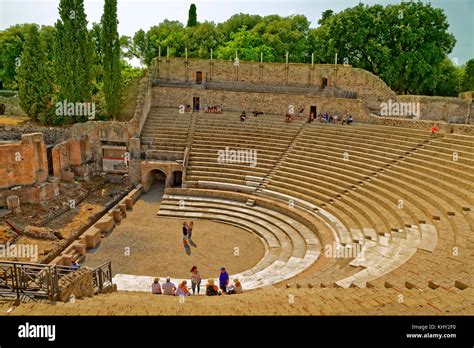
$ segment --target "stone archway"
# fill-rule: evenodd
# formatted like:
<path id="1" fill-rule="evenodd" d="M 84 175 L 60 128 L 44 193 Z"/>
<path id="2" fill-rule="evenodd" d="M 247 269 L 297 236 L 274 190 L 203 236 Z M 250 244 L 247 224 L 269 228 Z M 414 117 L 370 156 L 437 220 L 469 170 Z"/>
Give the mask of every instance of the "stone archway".
<path id="1" fill-rule="evenodd" d="M 176 187 L 177 182 L 181 180 L 176 180 L 180 174 L 175 174 L 183 171 L 183 166 L 177 162 L 163 161 L 157 160 L 155 161 L 141 161 L 141 182 L 143 187 L 144 193 L 148 191 L 153 183 L 156 179 L 157 172 L 163 173 L 165 177 L 165 188 L 172 187 Z"/>

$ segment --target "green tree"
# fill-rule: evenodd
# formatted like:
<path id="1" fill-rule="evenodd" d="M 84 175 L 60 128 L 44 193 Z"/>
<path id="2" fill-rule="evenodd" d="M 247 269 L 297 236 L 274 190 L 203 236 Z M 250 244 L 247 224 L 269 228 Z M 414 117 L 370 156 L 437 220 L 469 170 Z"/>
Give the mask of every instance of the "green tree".
<path id="1" fill-rule="evenodd" d="M 201 58 L 210 58 L 210 49 L 216 50 L 218 46 L 224 43 L 224 36 L 221 31 L 217 29 L 216 25 L 212 22 L 206 21 L 195 26 L 190 28 L 186 28 L 186 47 L 188 47 L 188 53 L 190 57 Z"/>
<path id="2" fill-rule="evenodd" d="M 335 15 L 326 16 L 320 27 L 311 31 L 308 39 L 310 50 L 315 52 L 319 62 L 329 63 L 333 61 L 336 52 L 341 61 L 372 72 L 380 77 L 394 90 L 400 94 L 417 94 L 430 89 L 437 80 L 443 63 L 446 57 L 451 51 L 455 43 L 453 35 L 448 32 L 448 22 L 442 9 L 433 8 L 430 4 L 418 2 L 403 3 L 384 7 L 380 5 L 367 6 L 362 4 L 345 10 Z"/>
<path id="3" fill-rule="evenodd" d="M 94 49 L 90 34 L 87 28 L 87 21 L 84 9 L 83 0 L 60 0 L 59 7 L 59 14 L 60 18 L 56 23 L 55 57 L 54 66 L 56 74 L 56 82 L 59 88 L 58 95 L 61 101 L 66 100 L 73 103 L 82 102 L 90 102 L 92 95 L 92 82 L 94 78 L 93 73 Z M 86 117 L 78 115 L 73 115 L 74 122 L 83 121 L 87 121 Z"/>
<path id="4" fill-rule="evenodd" d="M 169 46 L 170 56 L 184 56 L 186 41 L 186 32 L 183 24 L 178 21 L 165 20 L 157 26 L 153 26 L 146 32 L 139 30 L 132 38 L 122 37 L 121 41 L 124 45 L 124 56 L 129 58 L 134 57 L 140 59 L 143 64 L 148 65 L 151 63 L 152 59 L 158 56 L 159 52 L 159 47 L 161 47 L 161 53 L 162 57 L 166 56 L 166 50 Z"/>
<path id="5" fill-rule="evenodd" d="M 474 91 L 474 59 L 471 59 L 465 64 L 463 78 L 462 76 L 461 90 L 464 91 Z"/>
<path id="6" fill-rule="evenodd" d="M 295 15 L 287 17 L 283 17 L 275 15 L 271 15 L 263 18 L 251 31 L 258 33 L 265 45 L 272 48 L 275 61 L 284 62 L 287 50 L 288 51 L 292 62 L 308 62 L 309 51 L 307 43 L 307 38 L 309 30 L 309 22 L 305 16 L 299 15 Z"/>
<path id="7" fill-rule="evenodd" d="M 224 59 L 229 60 L 234 59 L 237 52 L 239 59 L 250 61 L 259 61 L 262 52 L 266 61 L 274 61 L 275 58 L 274 53 L 272 48 L 264 44 L 262 37 L 258 33 L 247 30 L 244 26 L 238 32 L 231 34 L 231 39 L 217 49 L 216 53 L 218 59 Z"/>
<path id="8" fill-rule="evenodd" d="M 197 25 L 197 15 L 196 8 L 195 4 L 191 4 L 190 7 L 188 14 L 187 28 L 188 27 L 193 27 Z"/>
<path id="9" fill-rule="evenodd" d="M 121 96 L 121 75 L 120 52 L 120 48 L 119 35 L 117 29 L 118 24 L 117 15 L 117 0 L 105 0 L 104 11 L 101 22 L 102 30 L 100 40 L 100 45 L 102 54 L 103 72 L 103 89 L 107 113 L 111 116 L 115 116 L 119 109 Z"/>
<path id="10" fill-rule="evenodd" d="M 19 96 L 19 104 L 23 110 L 31 119 L 44 121 L 44 118 L 51 106 L 51 98 L 53 89 L 50 69 L 48 63 L 48 58 L 45 44 L 42 40 L 37 26 L 31 25 L 28 29 L 24 44 L 19 67 L 17 69 L 17 74 L 19 89 L 18 98 Z"/>
<path id="11" fill-rule="evenodd" d="M 0 80 L 2 80 L 5 89 L 11 89 L 16 90 L 18 86 L 16 78 L 16 69 L 19 64 L 21 54 L 23 50 L 24 43 L 27 33 L 33 24 L 19 24 L 8 28 L 0 32 Z"/>
<path id="12" fill-rule="evenodd" d="M 220 30 L 227 40 L 230 39 L 231 34 L 238 32 L 241 28 L 245 27 L 249 30 L 252 30 L 262 19 L 262 17 L 258 15 L 252 15 L 240 13 L 232 16 L 229 19 L 222 23 L 218 24 L 217 28 Z"/>

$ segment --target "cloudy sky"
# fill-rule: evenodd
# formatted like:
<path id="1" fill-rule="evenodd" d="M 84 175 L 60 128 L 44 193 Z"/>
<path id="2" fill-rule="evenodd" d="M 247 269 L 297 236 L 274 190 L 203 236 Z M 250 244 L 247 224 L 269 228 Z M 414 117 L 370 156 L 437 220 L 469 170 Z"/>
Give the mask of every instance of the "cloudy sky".
<path id="1" fill-rule="evenodd" d="M 277 14 L 284 16 L 295 14 L 304 14 L 311 22 L 313 27 L 317 26 L 317 22 L 324 10 L 329 9 L 338 12 L 345 8 L 357 5 L 360 0 L 118 0 L 119 35 L 132 35 L 140 29 L 146 30 L 151 26 L 155 25 L 165 19 L 176 20 L 186 23 L 189 5 L 194 2 L 197 7 L 198 21 L 207 20 L 217 22 L 223 22 L 235 13 L 244 13 L 264 15 Z M 474 57 L 474 0 L 430 0 L 432 6 L 443 8 L 448 18 L 450 29 L 457 39 L 457 45 L 449 57 L 460 64 Z M 0 0 L 0 30 L 19 23 L 35 23 L 43 25 L 52 25 L 59 18 L 57 9 L 59 0 Z M 103 0 L 85 0 L 85 8 L 89 23 L 99 22 L 103 9 Z M 401 0 L 364 0 L 366 4 L 377 4 L 399 3 Z"/>

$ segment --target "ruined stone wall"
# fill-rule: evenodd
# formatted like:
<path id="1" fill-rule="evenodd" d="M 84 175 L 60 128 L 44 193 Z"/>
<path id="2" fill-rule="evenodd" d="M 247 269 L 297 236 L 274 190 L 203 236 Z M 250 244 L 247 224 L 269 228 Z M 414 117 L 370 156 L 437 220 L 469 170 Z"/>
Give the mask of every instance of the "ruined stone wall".
<path id="1" fill-rule="evenodd" d="M 184 58 L 163 58 L 157 62 L 158 79 L 195 82 L 198 71 L 202 72 L 202 81 L 237 81 L 258 84 L 311 86 L 322 87 L 323 79 L 327 79 L 328 86 L 335 86 L 350 91 L 356 92 L 365 99 L 374 99 L 375 102 L 382 99 L 395 96 L 394 92 L 379 78 L 371 73 L 361 69 L 356 69 L 349 65 L 337 65 L 337 71 L 334 64 L 318 64 L 313 66 L 309 64 L 291 63 L 287 65 L 283 63 L 265 63 L 240 61 L 237 68 L 233 61 L 190 59 L 186 63 Z"/>
<path id="2" fill-rule="evenodd" d="M 312 66 L 311 64 L 281 63 L 265 63 L 240 61 L 239 66 L 235 66 L 233 61 L 193 59 L 175 58 L 163 58 L 157 62 L 158 80 L 181 81 L 195 84 L 198 72 L 202 73 L 203 84 L 207 81 L 222 82 L 236 81 L 262 85 L 277 85 L 302 86 L 320 88 L 325 78 L 329 87 L 335 87 L 344 90 L 357 93 L 357 98 L 362 99 L 368 111 L 379 113 L 381 109 L 381 103 L 390 100 L 403 103 L 414 101 L 420 103 L 421 114 L 419 119 L 460 123 L 473 115 L 472 100 L 458 98 L 446 97 L 414 96 L 397 96 L 381 79 L 370 72 L 347 65 L 320 64 Z M 275 95 L 271 98 L 276 99 L 280 97 Z"/>
<path id="3" fill-rule="evenodd" d="M 17 185 L 30 185 L 45 182 L 48 175 L 48 168 L 46 151 L 46 147 L 43 141 L 43 135 L 39 133 L 21 135 L 21 141 L 17 142 L 9 142 L 0 144 L 0 188 L 8 188 Z"/>
<path id="4" fill-rule="evenodd" d="M 85 297 L 91 297 L 94 295 L 93 274 L 92 270 L 84 268 L 78 270 L 70 273 L 63 277 L 59 281 L 59 289 L 58 300 L 64 302 L 72 301 L 75 299 L 79 299 Z"/>
<path id="5" fill-rule="evenodd" d="M 407 95 L 399 95 L 395 97 L 397 102 L 406 103 L 420 103 L 420 120 L 439 121 L 458 123 L 466 123 L 471 113 L 472 100 L 450 97 L 427 96 Z"/>
<path id="6" fill-rule="evenodd" d="M 61 127 L 45 127 L 28 124 L 24 125 L 0 125 L 0 140 L 21 140 L 21 136 L 24 134 L 35 133 L 43 133 L 43 141 L 48 145 L 52 145 L 61 141 L 65 139 L 70 136 L 69 132 L 71 128 Z"/>
<path id="7" fill-rule="evenodd" d="M 254 108 L 258 108 L 267 113 L 270 113 L 283 115 L 287 113 L 290 105 L 294 106 L 295 113 L 297 113 L 300 107 L 305 106 L 305 115 L 309 115 L 310 107 L 312 105 L 317 107 L 317 112 L 326 112 L 343 116 L 344 115 L 351 114 L 360 118 L 366 115 L 362 100 L 327 97 L 312 97 L 301 95 L 258 93 L 194 89 L 174 87 L 155 87 L 153 95 L 153 106 L 162 107 L 176 107 L 187 104 L 192 105 L 193 97 L 199 97 L 201 106 L 208 104 L 212 105 L 221 104 L 224 111 L 242 111 L 251 112 Z"/>

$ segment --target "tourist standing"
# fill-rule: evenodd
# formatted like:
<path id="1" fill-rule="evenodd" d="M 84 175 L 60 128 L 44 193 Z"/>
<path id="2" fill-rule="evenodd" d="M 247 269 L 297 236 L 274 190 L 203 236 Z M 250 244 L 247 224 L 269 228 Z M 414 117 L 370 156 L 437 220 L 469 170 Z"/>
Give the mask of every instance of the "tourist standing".
<path id="1" fill-rule="evenodd" d="M 190 240 L 192 239 L 193 222 L 194 221 L 191 221 L 188 226 L 188 228 L 187 239 Z"/>
<path id="2" fill-rule="evenodd" d="M 219 286 L 223 293 L 226 293 L 227 291 L 227 287 L 229 283 L 229 276 L 227 272 L 226 271 L 225 267 L 223 267 L 222 266 L 221 271 L 219 278 Z"/>
<path id="3" fill-rule="evenodd" d="M 188 227 L 187 222 L 183 222 L 182 233 L 183 231 L 183 246 L 185 247 L 187 246 L 188 234 Z"/>
<path id="4" fill-rule="evenodd" d="M 193 295 L 196 293 L 196 289 L 197 291 L 198 296 L 200 291 L 200 287 L 201 279 L 200 274 L 196 266 L 193 266 L 191 270 L 191 284 Z"/>

